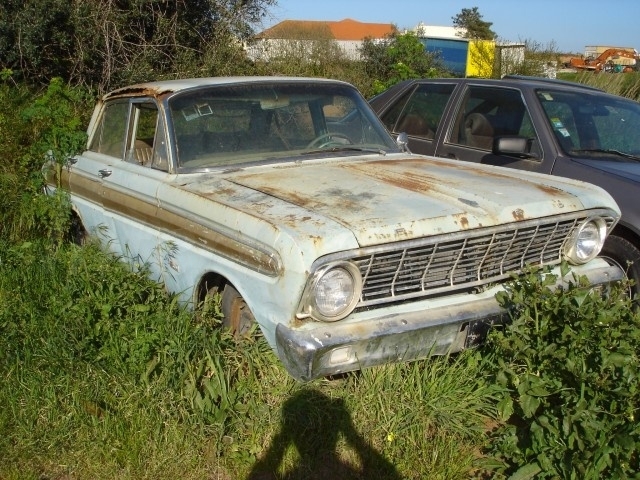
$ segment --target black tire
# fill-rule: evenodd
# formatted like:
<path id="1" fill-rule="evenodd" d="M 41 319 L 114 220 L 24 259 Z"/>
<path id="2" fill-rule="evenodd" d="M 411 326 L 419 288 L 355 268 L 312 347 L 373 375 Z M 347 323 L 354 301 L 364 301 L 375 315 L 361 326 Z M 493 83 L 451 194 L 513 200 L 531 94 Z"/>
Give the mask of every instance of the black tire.
<path id="1" fill-rule="evenodd" d="M 228 283 L 224 288 L 221 299 L 221 308 L 223 315 L 223 326 L 228 329 L 235 337 L 245 337 L 249 336 L 255 323 L 255 319 L 247 304 L 237 290 Z"/>
<path id="2" fill-rule="evenodd" d="M 84 246 L 87 242 L 88 238 L 88 234 L 81 221 L 79 217 L 74 213 L 72 216 L 69 228 L 68 235 L 68 240 L 73 243 L 79 246 Z"/>
<path id="3" fill-rule="evenodd" d="M 640 250 L 633 244 L 624 238 L 614 235 L 610 235 L 607 239 L 601 252 L 600 257 L 604 258 L 609 262 L 618 266 L 626 273 L 627 277 L 633 284 L 630 289 L 630 294 L 634 299 L 640 293 Z"/>

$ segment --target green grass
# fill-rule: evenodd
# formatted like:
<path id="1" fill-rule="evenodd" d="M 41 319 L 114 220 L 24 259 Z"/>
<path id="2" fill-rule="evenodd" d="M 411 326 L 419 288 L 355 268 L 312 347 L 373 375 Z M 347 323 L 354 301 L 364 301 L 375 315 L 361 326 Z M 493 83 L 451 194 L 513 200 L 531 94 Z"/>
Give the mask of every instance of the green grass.
<path id="1" fill-rule="evenodd" d="M 491 391 L 484 379 L 475 354 L 370 369 L 331 380 L 321 380 L 303 385 L 290 378 L 259 334 L 238 342 L 220 329 L 214 304 L 209 315 L 195 317 L 143 274 L 129 272 L 121 262 L 91 245 L 83 248 L 35 243 L 3 244 L 0 275 L 0 478 L 110 478 L 259 478 L 277 471 L 284 478 L 343 478 L 468 478 L 484 442 L 483 427 L 492 415 Z"/>
<path id="2" fill-rule="evenodd" d="M 558 79 L 572 81 L 596 87 L 613 94 L 623 96 L 640 102 L 640 72 L 622 73 L 608 73 L 602 72 L 598 73 L 588 72 L 581 72 L 579 73 L 564 73 L 558 74 Z"/>

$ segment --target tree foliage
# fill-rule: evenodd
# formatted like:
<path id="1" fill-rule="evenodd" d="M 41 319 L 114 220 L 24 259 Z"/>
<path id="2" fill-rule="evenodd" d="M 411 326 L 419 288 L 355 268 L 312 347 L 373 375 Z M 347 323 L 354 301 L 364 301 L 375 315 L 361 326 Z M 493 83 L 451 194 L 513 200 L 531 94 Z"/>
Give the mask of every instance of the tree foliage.
<path id="1" fill-rule="evenodd" d="M 371 39 L 365 39 L 361 48 L 361 54 L 366 74 L 372 83 L 370 93 L 376 94 L 403 80 L 414 78 L 434 77 L 443 73 L 442 66 L 437 55 L 426 51 L 424 46 L 416 35 L 411 32 L 401 34 L 396 32 L 387 37 L 384 41 L 375 41 Z"/>
<path id="2" fill-rule="evenodd" d="M 241 43 L 253 33 L 252 27 L 265 16 L 267 7 L 275 4 L 275 0 L 6 0 L 0 4 L 0 68 L 6 68 L 32 83 L 44 85 L 52 78 L 59 77 L 76 85 L 86 85 L 100 91 L 134 81 L 157 79 L 178 71 L 183 75 L 196 75 L 241 73 L 246 64 Z"/>
<path id="3" fill-rule="evenodd" d="M 493 40 L 496 38 L 496 34 L 491 28 L 492 22 L 483 21 L 483 17 L 480 13 L 478 7 L 471 8 L 463 8 L 460 13 L 452 17 L 453 25 L 466 33 L 462 34 L 467 38 L 479 40 Z"/>

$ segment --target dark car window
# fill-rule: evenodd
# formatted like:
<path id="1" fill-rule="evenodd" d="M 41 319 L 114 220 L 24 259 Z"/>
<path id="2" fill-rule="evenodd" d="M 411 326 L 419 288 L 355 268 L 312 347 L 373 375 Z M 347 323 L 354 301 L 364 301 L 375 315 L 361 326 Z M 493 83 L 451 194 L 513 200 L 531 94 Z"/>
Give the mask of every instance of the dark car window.
<path id="1" fill-rule="evenodd" d="M 406 132 L 407 134 L 428 139 L 434 138 L 435 134 L 439 127 L 442 116 L 451 95 L 455 87 L 454 84 L 427 83 L 418 86 L 406 103 L 393 128 L 394 133 Z"/>
<path id="2" fill-rule="evenodd" d="M 531 155 L 535 158 L 540 158 L 538 138 L 528 111 L 519 90 L 505 88 L 477 86 L 469 86 L 457 114 L 454 126 L 449 133 L 449 143 L 490 151 L 495 138 L 499 136 L 520 137 L 527 139 L 528 152 L 523 152 Z"/>
<path id="3" fill-rule="evenodd" d="M 412 93 L 413 89 L 411 89 L 404 93 L 399 99 L 395 101 L 392 107 L 381 115 L 380 118 L 389 132 L 394 132 L 395 126 L 402 112 L 407 101 L 410 97 Z"/>

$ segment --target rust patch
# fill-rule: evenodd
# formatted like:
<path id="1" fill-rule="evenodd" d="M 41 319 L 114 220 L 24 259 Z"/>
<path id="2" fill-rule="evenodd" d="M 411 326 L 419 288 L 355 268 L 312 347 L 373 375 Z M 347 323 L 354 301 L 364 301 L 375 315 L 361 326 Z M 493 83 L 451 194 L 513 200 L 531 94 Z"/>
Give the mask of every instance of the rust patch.
<path id="1" fill-rule="evenodd" d="M 460 225 L 462 229 L 468 229 L 469 227 L 469 222 L 467 218 L 467 217 L 464 216 L 460 218 Z"/>
<path id="2" fill-rule="evenodd" d="M 536 184 L 536 188 L 537 188 L 543 192 L 550 195 L 558 195 L 558 193 L 563 191 L 555 187 L 547 185 L 541 184 Z"/>
<path id="3" fill-rule="evenodd" d="M 141 84 L 128 87 L 124 87 L 106 94 L 103 98 L 103 100 L 126 97 L 137 97 L 144 96 L 159 97 L 168 93 L 172 93 L 172 90 L 166 88 L 160 88 L 145 84 Z"/>
<path id="4" fill-rule="evenodd" d="M 512 212 L 513 218 L 517 221 L 521 221 L 525 220 L 525 214 L 523 210 L 519 208 Z"/>
<path id="5" fill-rule="evenodd" d="M 418 192 L 423 192 L 432 190 L 438 184 L 438 180 L 432 176 L 426 175 L 417 175 L 415 170 L 407 171 L 394 171 L 379 167 L 391 164 L 405 165 L 410 164 L 415 165 L 415 162 L 408 162 L 407 160 L 389 161 L 388 160 L 361 165 L 348 165 L 344 168 L 351 168 L 365 173 L 376 180 L 408 190 Z"/>

